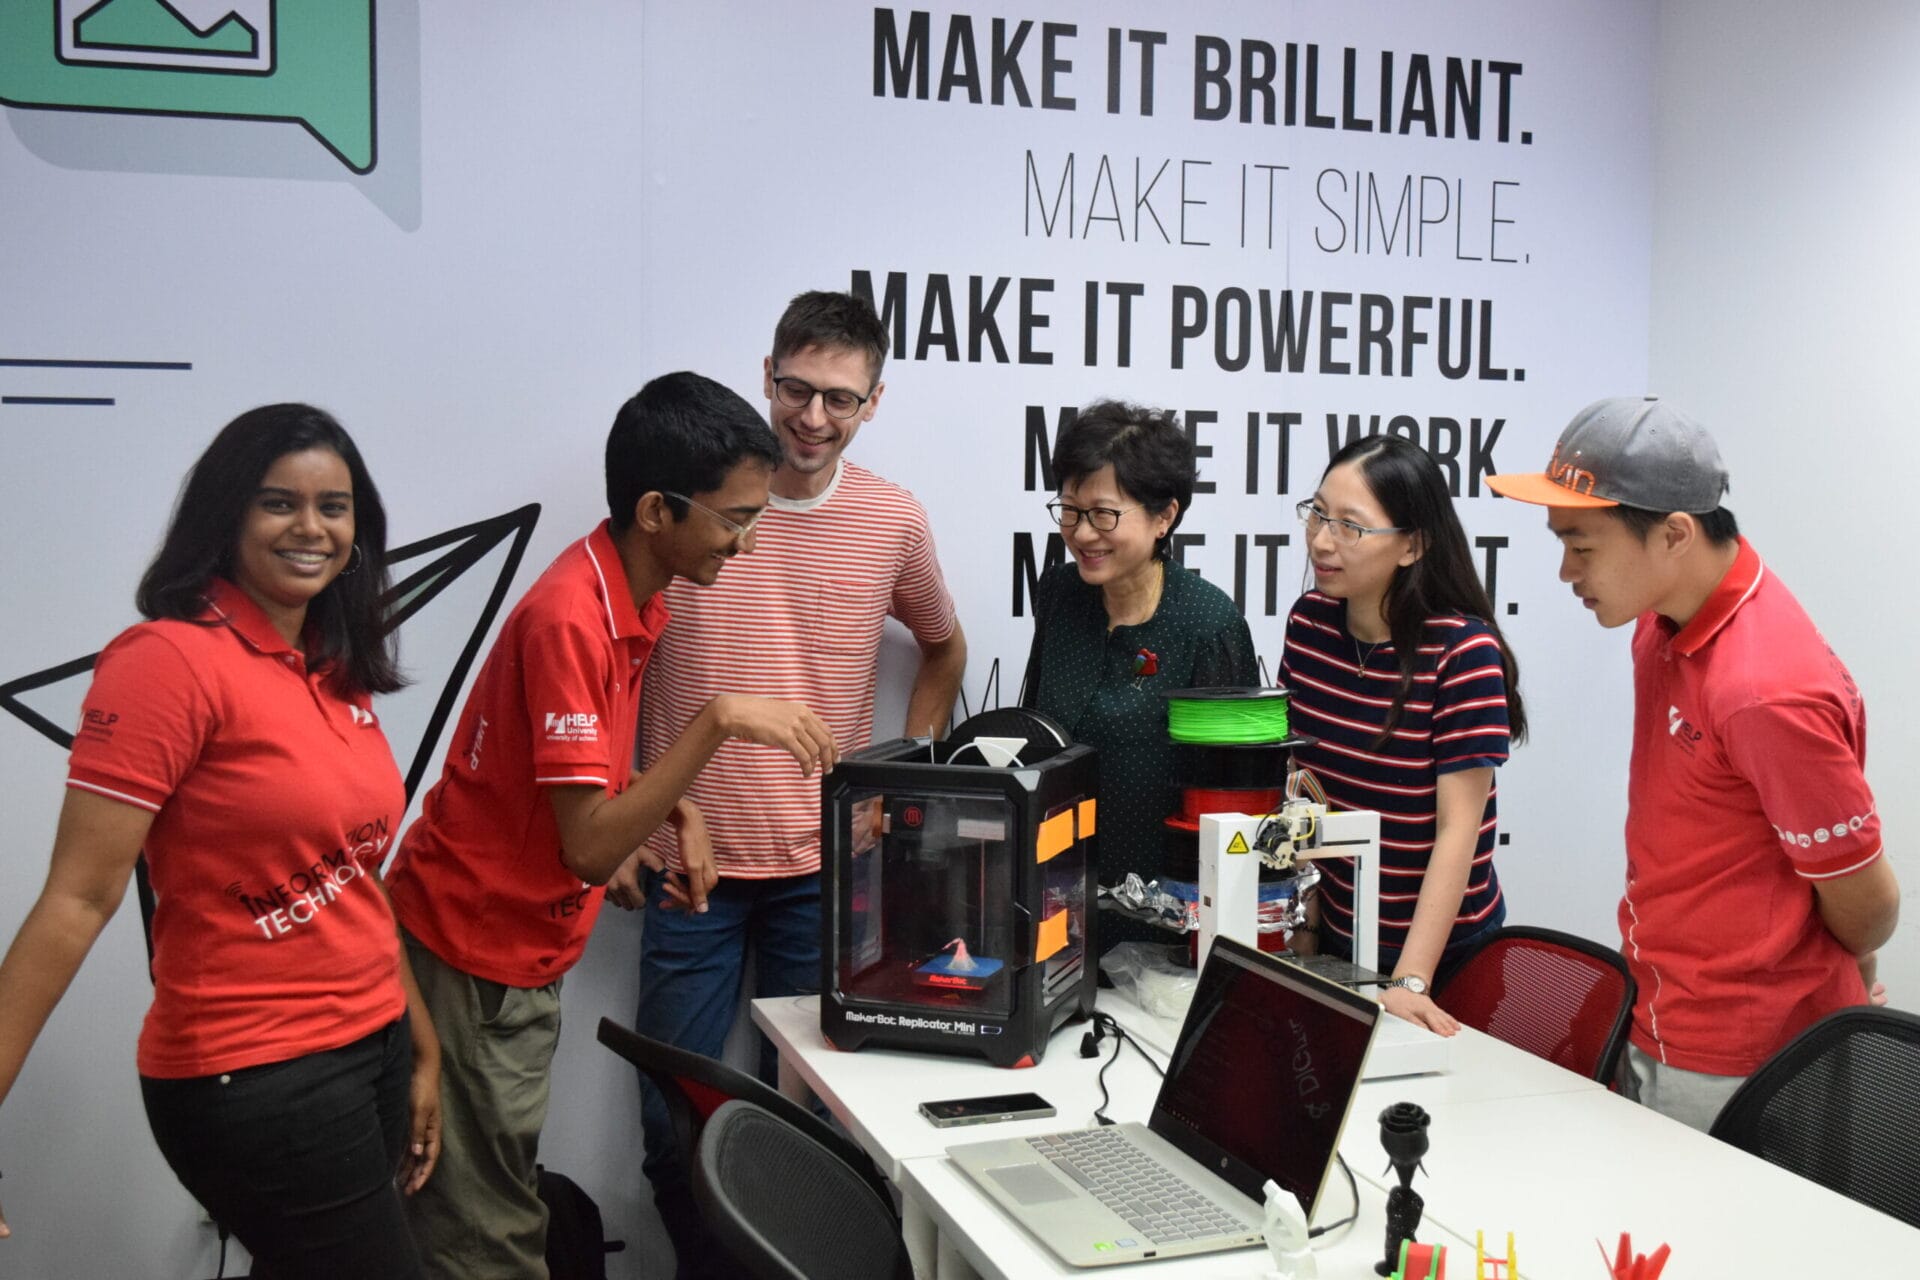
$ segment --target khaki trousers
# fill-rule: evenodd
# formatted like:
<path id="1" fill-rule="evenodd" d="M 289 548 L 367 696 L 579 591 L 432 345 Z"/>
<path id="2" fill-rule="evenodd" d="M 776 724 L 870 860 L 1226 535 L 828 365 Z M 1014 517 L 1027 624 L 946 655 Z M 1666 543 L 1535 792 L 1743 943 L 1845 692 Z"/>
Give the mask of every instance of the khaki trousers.
<path id="1" fill-rule="evenodd" d="M 408 935 L 408 955 L 441 1044 L 442 1154 L 429 1182 L 406 1202 L 409 1220 L 428 1275 L 436 1280 L 549 1280 L 544 1255 L 548 1212 L 537 1194 L 536 1153 L 549 1102 L 550 1067 L 560 1031 L 560 982 L 532 989 L 505 986 L 453 969 Z"/>

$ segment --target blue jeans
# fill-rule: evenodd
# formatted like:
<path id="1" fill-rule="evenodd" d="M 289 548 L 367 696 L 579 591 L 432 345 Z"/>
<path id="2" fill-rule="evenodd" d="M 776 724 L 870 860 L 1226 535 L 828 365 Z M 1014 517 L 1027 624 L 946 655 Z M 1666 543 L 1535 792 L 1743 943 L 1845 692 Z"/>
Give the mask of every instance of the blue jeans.
<path id="1" fill-rule="evenodd" d="M 140 1077 L 143 1099 L 158 1147 L 187 1190 L 253 1254 L 255 1277 L 318 1280 L 417 1280 L 422 1269 L 393 1180 L 407 1141 L 412 1050 L 407 1016 L 349 1045 L 275 1063 L 190 1079 Z"/>
<path id="2" fill-rule="evenodd" d="M 637 1029 L 642 1035 L 717 1059 L 722 1056 L 740 1001 L 745 958 L 750 948 L 754 956 L 755 998 L 817 993 L 820 979 L 820 878 L 818 874 L 761 880 L 721 879 L 715 887 L 702 915 L 663 909 L 666 898 L 655 882 L 649 890 L 642 941 Z M 643 1081 L 643 1120 L 646 1138 L 645 1171 L 654 1182 L 685 1179 L 685 1166 L 675 1146 L 666 1107 L 650 1084 Z M 760 1039 L 759 1077 L 774 1084 L 776 1056 L 770 1043 Z"/>

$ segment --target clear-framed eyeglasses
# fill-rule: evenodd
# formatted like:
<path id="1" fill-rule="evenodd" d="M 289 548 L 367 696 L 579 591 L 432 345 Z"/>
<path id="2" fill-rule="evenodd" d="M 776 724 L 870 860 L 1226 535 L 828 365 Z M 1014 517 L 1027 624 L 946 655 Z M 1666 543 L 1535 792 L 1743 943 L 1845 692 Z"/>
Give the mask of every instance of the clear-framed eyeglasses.
<path id="1" fill-rule="evenodd" d="M 744 540 L 753 536 L 757 523 L 764 512 L 758 513 L 751 519 L 744 523 L 736 521 L 702 504 L 683 494 L 672 491 L 661 491 L 663 496 L 681 501 L 711 517 L 731 531 L 736 540 Z"/>
<path id="2" fill-rule="evenodd" d="M 871 390 L 864 396 L 844 388 L 820 389 L 799 378 L 787 376 L 773 378 L 775 398 L 788 408 L 806 409 L 816 396 L 820 396 L 827 414 L 838 419 L 852 418 L 872 396 Z"/>
<path id="3" fill-rule="evenodd" d="M 1084 521 L 1097 531 L 1110 532 L 1117 528 L 1119 521 L 1124 514 L 1141 509 L 1143 504 L 1121 509 L 1106 507 L 1081 508 L 1056 499 L 1046 504 L 1046 509 L 1051 519 L 1062 529 L 1071 529 Z"/>
<path id="4" fill-rule="evenodd" d="M 1328 529 L 1337 545 L 1356 546 L 1365 536 L 1396 533 L 1409 533 L 1410 529 L 1396 526 L 1368 527 L 1346 519 L 1333 517 L 1315 507 L 1312 498 L 1296 504 L 1296 512 L 1310 539 L 1324 527 Z"/>

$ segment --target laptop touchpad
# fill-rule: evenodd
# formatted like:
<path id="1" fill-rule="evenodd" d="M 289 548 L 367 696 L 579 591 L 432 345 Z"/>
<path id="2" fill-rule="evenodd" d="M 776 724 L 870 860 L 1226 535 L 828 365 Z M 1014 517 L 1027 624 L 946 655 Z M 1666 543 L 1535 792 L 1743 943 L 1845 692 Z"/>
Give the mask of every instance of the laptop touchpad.
<path id="1" fill-rule="evenodd" d="M 990 1169 L 984 1171 L 1018 1203 L 1024 1205 L 1076 1198 L 1077 1190 L 1065 1183 L 1046 1168 L 1034 1165 L 1016 1165 Z"/>

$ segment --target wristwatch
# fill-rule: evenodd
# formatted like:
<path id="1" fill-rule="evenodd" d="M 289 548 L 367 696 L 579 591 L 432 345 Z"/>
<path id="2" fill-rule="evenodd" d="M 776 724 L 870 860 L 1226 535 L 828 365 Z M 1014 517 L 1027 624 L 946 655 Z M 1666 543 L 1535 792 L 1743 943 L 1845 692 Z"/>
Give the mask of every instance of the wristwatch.
<path id="1" fill-rule="evenodd" d="M 1415 995 L 1425 995 L 1428 991 L 1428 983 L 1426 979 L 1417 975 L 1409 974 L 1392 980 L 1386 985 L 1391 988 L 1403 989 Z"/>

